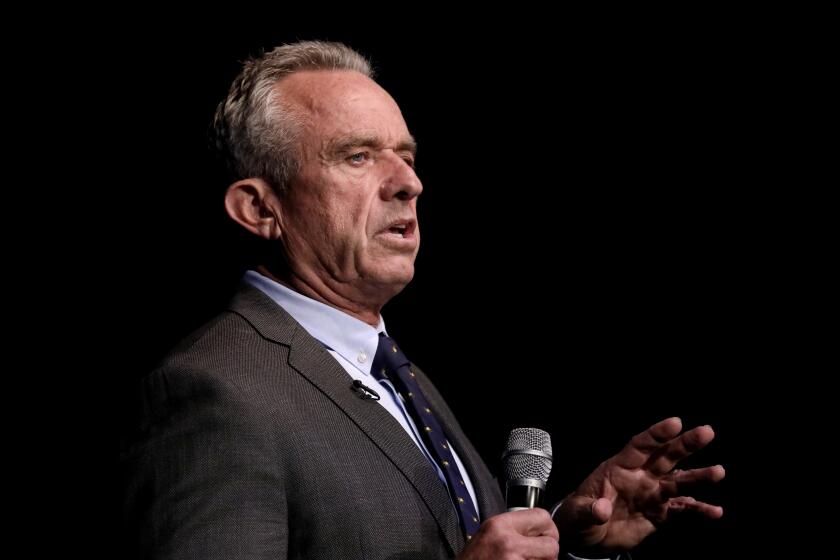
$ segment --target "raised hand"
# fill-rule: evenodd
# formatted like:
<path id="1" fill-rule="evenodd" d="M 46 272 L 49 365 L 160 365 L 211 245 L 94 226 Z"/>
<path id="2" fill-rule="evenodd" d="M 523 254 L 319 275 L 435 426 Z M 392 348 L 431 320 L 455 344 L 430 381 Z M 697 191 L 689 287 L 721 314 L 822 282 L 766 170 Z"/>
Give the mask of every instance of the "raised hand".
<path id="1" fill-rule="evenodd" d="M 699 501 L 684 494 L 693 484 L 703 481 L 717 482 L 724 478 L 725 472 L 721 465 L 687 470 L 674 469 L 679 462 L 707 445 L 715 437 L 711 426 L 700 426 L 680 434 L 683 422 L 675 417 L 661 421 L 631 439 L 621 452 L 605 461 L 571 494 L 564 501 L 554 516 L 560 532 L 560 543 L 562 551 L 601 555 L 631 549 L 652 533 L 674 513 L 689 511 L 710 518 L 720 518 L 724 512 L 721 507 Z"/>

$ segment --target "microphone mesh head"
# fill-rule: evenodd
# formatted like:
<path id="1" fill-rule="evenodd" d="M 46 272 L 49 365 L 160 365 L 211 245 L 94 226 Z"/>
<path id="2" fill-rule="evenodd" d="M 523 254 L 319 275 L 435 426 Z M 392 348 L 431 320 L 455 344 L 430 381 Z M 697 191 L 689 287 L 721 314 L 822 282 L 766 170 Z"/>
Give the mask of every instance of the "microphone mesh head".
<path id="1" fill-rule="evenodd" d="M 552 465 L 552 448 L 549 434 L 542 430 L 534 428 L 518 428 L 511 431 L 503 457 L 505 475 L 508 481 L 525 478 L 537 479 L 547 484 Z"/>

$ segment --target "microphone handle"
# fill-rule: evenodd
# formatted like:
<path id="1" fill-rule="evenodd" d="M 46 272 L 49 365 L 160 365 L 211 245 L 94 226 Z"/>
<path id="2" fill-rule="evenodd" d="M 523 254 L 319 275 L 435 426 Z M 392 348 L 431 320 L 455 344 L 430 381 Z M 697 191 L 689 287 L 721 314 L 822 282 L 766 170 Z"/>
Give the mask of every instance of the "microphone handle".
<path id="1" fill-rule="evenodd" d="M 542 489 L 536 486 L 524 485 L 512 485 L 507 487 L 506 492 L 506 500 L 508 511 L 516 511 L 533 508 L 537 506 L 541 497 Z"/>

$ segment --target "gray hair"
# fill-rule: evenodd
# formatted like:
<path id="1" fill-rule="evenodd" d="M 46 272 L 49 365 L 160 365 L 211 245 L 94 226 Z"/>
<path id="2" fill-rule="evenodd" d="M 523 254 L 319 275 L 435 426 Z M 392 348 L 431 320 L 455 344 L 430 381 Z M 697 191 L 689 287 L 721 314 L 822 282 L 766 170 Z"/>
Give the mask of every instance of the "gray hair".
<path id="1" fill-rule="evenodd" d="M 304 70 L 352 70 L 371 78 L 373 74 L 370 64 L 362 55 L 340 42 L 303 41 L 276 47 L 271 51 L 246 61 L 241 71 L 232 84 L 225 100 L 218 105 L 213 124 L 215 146 L 224 157 L 234 180 L 257 176 L 269 182 L 278 193 L 283 193 L 299 168 L 298 140 L 302 126 L 301 117 L 288 106 L 274 86 L 282 78 L 294 72 Z"/>

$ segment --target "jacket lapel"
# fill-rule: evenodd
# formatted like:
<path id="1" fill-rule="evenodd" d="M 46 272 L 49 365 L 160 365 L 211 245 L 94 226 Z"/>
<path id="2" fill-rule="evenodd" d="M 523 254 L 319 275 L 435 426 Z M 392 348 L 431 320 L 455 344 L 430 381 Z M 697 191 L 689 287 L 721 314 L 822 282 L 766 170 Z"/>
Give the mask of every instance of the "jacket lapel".
<path id="1" fill-rule="evenodd" d="M 338 362 L 284 310 L 262 292 L 248 285 L 243 285 L 230 306 L 230 310 L 242 315 L 265 337 L 275 342 L 289 347 L 288 363 L 334 403 L 388 458 L 415 488 L 434 517 L 454 554 L 462 549 L 465 543 L 457 516 L 447 490 L 428 461 L 410 437 L 393 417 L 381 406 L 374 401 L 359 398 L 351 388 L 352 380 Z"/>

